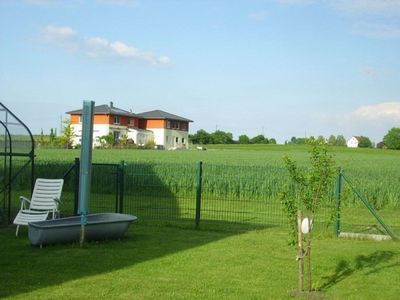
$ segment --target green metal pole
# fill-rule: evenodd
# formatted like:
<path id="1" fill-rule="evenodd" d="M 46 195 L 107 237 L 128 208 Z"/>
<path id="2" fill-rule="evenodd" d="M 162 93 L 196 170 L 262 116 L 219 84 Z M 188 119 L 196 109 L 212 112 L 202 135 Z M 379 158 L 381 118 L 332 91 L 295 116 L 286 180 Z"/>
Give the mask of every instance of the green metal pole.
<path id="1" fill-rule="evenodd" d="M 342 175 L 343 179 L 345 180 L 350 187 L 351 189 L 358 197 L 370 212 L 381 225 L 389 236 L 394 240 L 398 239 L 397 238 L 393 232 L 391 230 L 384 222 L 380 217 L 372 206 L 367 200 L 367 199 L 363 197 L 359 191 L 355 189 L 350 180 L 343 174 Z"/>
<path id="2" fill-rule="evenodd" d="M 201 204 L 202 184 L 202 162 L 200 161 L 198 165 L 198 173 L 197 182 L 196 201 L 196 208 L 195 223 L 195 227 L 196 229 L 199 228 L 200 221 L 201 215 Z"/>
<path id="3" fill-rule="evenodd" d="M 93 127 L 93 118 L 94 102 L 85 100 L 83 103 L 82 135 L 81 156 L 80 167 L 79 190 L 79 212 L 81 216 L 81 223 L 80 246 L 82 247 L 85 240 L 85 226 L 87 223 L 87 219 L 90 196 L 91 171 L 92 153 Z"/>
<path id="4" fill-rule="evenodd" d="M 124 167 L 125 163 L 126 162 L 122 161 L 120 163 L 120 181 L 119 185 L 120 189 L 119 196 L 119 213 L 123 213 L 123 207 L 124 189 Z"/>
<path id="5" fill-rule="evenodd" d="M 336 189 L 336 202 L 337 208 L 336 206 L 337 211 L 336 220 L 335 232 L 338 237 L 341 231 L 341 199 L 342 179 L 342 170 L 340 167 L 339 171 Z"/>
<path id="6" fill-rule="evenodd" d="M 74 163 L 74 209 L 73 214 L 76 215 L 79 213 L 79 183 L 80 165 L 80 159 L 77 157 L 76 156 Z"/>

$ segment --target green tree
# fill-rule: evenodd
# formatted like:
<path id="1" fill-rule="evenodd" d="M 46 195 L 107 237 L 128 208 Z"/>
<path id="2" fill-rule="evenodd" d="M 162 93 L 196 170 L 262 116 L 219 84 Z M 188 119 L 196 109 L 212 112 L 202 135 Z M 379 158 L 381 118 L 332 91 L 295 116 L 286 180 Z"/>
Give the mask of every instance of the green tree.
<path id="1" fill-rule="evenodd" d="M 338 135 L 336 138 L 336 146 L 346 146 L 346 140 L 343 135 Z"/>
<path id="2" fill-rule="evenodd" d="M 108 148 L 112 148 L 115 142 L 113 133 L 111 132 L 108 133 L 110 134 L 99 137 L 99 141 L 101 145 L 101 147 Z"/>
<path id="3" fill-rule="evenodd" d="M 64 127 L 63 126 L 62 136 L 59 138 L 58 143 L 63 147 L 69 149 L 71 149 L 73 145 L 73 139 L 76 135 L 75 136 L 74 130 L 69 119 L 67 119 L 63 121 Z"/>
<path id="4" fill-rule="evenodd" d="M 258 135 L 254 137 L 250 140 L 252 144 L 268 144 L 268 139 L 265 138 L 264 135 L 260 134 L 261 135 Z"/>
<path id="5" fill-rule="evenodd" d="M 358 136 L 358 143 L 359 141 L 358 147 L 363 148 L 370 148 L 372 147 L 372 143 L 368 137 L 364 136 L 360 136 L 359 138 Z"/>
<path id="6" fill-rule="evenodd" d="M 211 140 L 213 144 L 232 144 L 233 142 L 233 137 L 232 133 L 228 132 L 220 131 L 222 130 L 218 130 L 211 134 Z"/>
<path id="7" fill-rule="evenodd" d="M 330 135 L 328 139 L 328 145 L 334 146 L 335 145 L 336 145 L 337 140 L 335 136 L 334 135 Z"/>
<path id="8" fill-rule="evenodd" d="M 52 127 L 50 130 L 49 139 L 49 143 L 52 145 L 54 145 L 56 140 L 56 134 L 54 129 Z"/>
<path id="9" fill-rule="evenodd" d="M 194 144 L 209 144 L 211 141 L 211 137 L 209 133 L 202 129 L 199 129 L 195 134 L 191 136 L 191 142 Z"/>
<path id="10" fill-rule="evenodd" d="M 277 144 L 277 142 L 275 138 L 270 138 L 269 140 L 269 144 Z"/>
<path id="11" fill-rule="evenodd" d="M 123 134 L 120 136 L 120 140 L 119 140 L 121 147 L 126 147 L 128 144 L 128 138 L 127 134 Z"/>
<path id="12" fill-rule="evenodd" d="M 317 137 L 317 142 L 321 144 L 323 144 L 327 141 L 325 141 L 325 137 L 321 135 Z"/>
<path id="13" fill-rule="evenodd" d="M 41 129 L 39 140 L 39 145 L 43 146 L 45 143 L 45 141 L 43 129 Z"/>
<path id="14" fill-rule="evenodd" d="M 311 230 L 307 235 L 306 239 L 298 237 L 298 217 L 301 215 L 307 216 L 309 220 L 313 220 L 322 203 L 330 203 L 331 192 L 330 188 L 334 182 L 335 167 L 332 156 L 328 153 L 326 144 L 321 144 L 314 142 L 310 151 L 310 160 L 308 168 L 300 168 L 288 155 L 284 156 L 284 162 L 289 173 L 289 176 L 294 186 L 288 189 L 281 194 L 281 199 L 288 217 L 291 231 L 291 244 L 294 244 L 297 239 L 299 242 L 299 253 L 297 257 L 300 271 L 299 290 L 303 292 L 304 263 L 303 259 L 307 256 L 308 272 L 308 290 L 311 291 L 312 284 L 311 279 L 311 249 L 312 239 Z M 302 247 L 303 241 L 307 244 L 305 253 Z M 332 210 L 332 217 L 335 211 Z"/>
<path id="15" fill-rule="evenodd" d="M 397 128 L 393 127 L 395 128 L 391 128 L 384 137 L 383 140 L 385 146 L 389 149 L 394 149 L 399 150 L 400 148 L 400 128 Z"/>
<path id="16" fill-rule="evenodd" d="M 240 135 L 238 139 L 238 143 L 241 144 L 250 144 L 250 138 L 246 135 Z"/>

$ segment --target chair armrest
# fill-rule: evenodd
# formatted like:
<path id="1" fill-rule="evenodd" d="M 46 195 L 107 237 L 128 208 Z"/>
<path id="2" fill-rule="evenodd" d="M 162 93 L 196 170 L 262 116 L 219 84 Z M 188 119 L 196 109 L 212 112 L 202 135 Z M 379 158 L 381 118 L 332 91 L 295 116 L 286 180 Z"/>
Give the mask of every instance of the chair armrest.
<path id="1" fill-rule="evenodd" d="M 58 198 L 53 198 L 53 199 L 57 206 L 61 203 L 60 199 Z"/>
<path id="2" fill-rule="evenodd" d="M 29 199 L 23 196 L 20 196 L 21 208 L 22 209 L 24 209 L 25 203 L 29 203 L 30 205 L 31 201 Z"/>

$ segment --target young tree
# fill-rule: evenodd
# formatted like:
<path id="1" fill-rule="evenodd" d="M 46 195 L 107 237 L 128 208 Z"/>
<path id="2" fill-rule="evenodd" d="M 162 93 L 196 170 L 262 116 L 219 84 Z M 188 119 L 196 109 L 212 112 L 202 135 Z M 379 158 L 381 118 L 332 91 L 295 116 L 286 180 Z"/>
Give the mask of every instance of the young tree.
<path id="1" fill-rule="evenodd" d="M 45 144 L 44 133 L 42 128 L 41 131 L 39 139 L 39 145 L 43 146 Z"/>
<path id="2" fill-rule="evenodd" d="M 384 137 L 383 140 L 385 146 L 389 149 L 394 149 L 399 150 L 400 148 L 400 128 L 395 128 L 395 127 L 391 129 L 390 129 Z"/>
<path id="3" fill-rule="evenodd" d="M 74 130 L 69 119 L 67 119 L 63 121 L 64 125 L 62 133 L 62 135 L 59 139 L 59 144 L 63 147 L 69 149 L 71 149 L 73 144 L 73 139 L 76 135 L 75 136 Z"/>
<path id="4" fill-rule="evenodd" d="M 56 138 L 56 134 L 53 128 L 50 129 L 49 139 L 49 143 L 52 145 L 54 145 Z"/>
<path id="5" fill-rule="evenodd" d="M 275 138 L 270 138 L 269 140 L 269 144 L 277 144 L 277 142 Z"/>
<path id="6" fill-rule="evenodd" d="M 298 239 L 299 247 L 299 253 L 297 258 L 299 261 L 299 291 L 302 292 L 304 287 L 304 258 L 307 257 L 308 273 L 308 291 L 312 290 L 311 265 L 311 250 L 312 240 L 311 231 L 308 233 L 306 241 L 307 245 L 305 253 L 302 247 L 304 239 L 298 232 L 298 214 L 307 216 L 309 220 L 313 220 L 315 214 L 318 210 L 321 204 L 329 201 L 331 194 L 329 187 L 332 186 L 335 172 L 333 157 L 328 153 L 326 145 L 314 142 L 310 151 L 310 159 L 308 169 L 299 168 L 294 160 L 287 156 L 284 156 L 284 161 L 292 182 L 294 186 L 286 191 L 280 196 L 289 220 L 291 229 L 291 243 L 294 244 Z"/>

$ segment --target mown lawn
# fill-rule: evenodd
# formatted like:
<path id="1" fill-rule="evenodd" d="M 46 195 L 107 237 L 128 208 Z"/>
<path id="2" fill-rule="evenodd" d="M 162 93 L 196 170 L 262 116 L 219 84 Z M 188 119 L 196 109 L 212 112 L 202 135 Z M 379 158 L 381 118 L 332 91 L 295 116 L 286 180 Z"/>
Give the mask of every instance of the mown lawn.
<path id="1" fill-rule="evenodd" d="M 0 296 L 12 299 L 282 299 L 289 299 L 289 293 L 296 289 L 297 280 L 296 252 L 294 248 L 287 246 L 287 233 L 278 227 L 261 228 L 238 226 L 227 223 L 206 225 L 199 231 L 185 227 L 133 224 L 126 238 L 120 241 L 90 242 L 82 249 L 76 244 L 49 246 L 42 249 L 30 246 L 25 229 L 17 239 L 14 235 L 14 228 L 0 229 Z M 326 235 L 316 237 L 313 250 L 315 287 L 323 293 L 326 299 L 398 299 L 400 288 L 397 283 L 400 272 L 400 248 L 398 242 L 383 242 L 340 240 Z"/>

